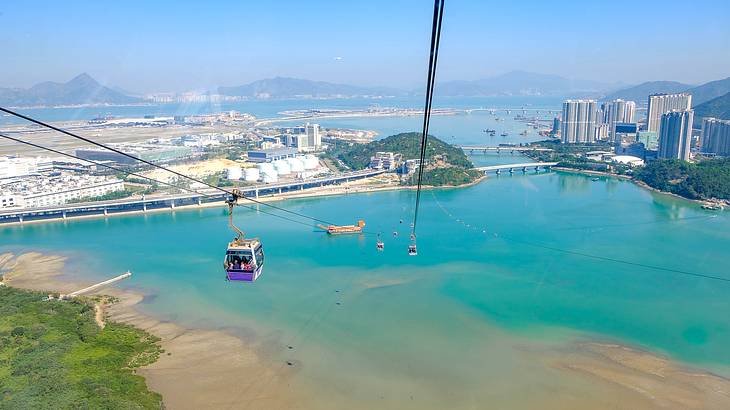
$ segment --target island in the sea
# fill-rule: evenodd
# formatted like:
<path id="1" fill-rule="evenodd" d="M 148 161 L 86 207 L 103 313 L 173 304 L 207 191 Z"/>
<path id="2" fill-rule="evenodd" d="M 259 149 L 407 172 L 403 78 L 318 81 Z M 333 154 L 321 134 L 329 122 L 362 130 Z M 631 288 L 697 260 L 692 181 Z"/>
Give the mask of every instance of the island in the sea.
<path id="1" fill-rule="evenodd" d="M 329 156 L 348 168 L 356 170 L 364 169 L 372 164 L 373 160 L 384 154 L 393 156 L 400 164 L 401 184 L 406 185 L 417 185 L 417 171 L 420 164 L 421 133 L 409 132 L 394 135 L 364 144 L 352 143 L 343 143 L 332 147 L 328 152 Z M 475 169 L 472 163 L 460 148 L 447 143 L 429 134 L 424 158 L 422 184 L 428 186 L 456 186 L 473 183 L 484 175 Z"/>

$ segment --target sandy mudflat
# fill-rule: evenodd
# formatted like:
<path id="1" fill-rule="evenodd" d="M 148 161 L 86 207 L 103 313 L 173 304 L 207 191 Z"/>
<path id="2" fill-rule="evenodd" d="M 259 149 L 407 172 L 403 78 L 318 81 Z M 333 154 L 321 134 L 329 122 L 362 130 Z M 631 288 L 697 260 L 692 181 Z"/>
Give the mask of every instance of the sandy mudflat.
<path id="1" fill-rule="evenodd" d="M 220 330 L 187 329 L 170 322 L 163 322 L 142 314 L 135 308 L 144 298 L 139 293 L 107 287 L 99 292 L 119 298 L 118 303 L 104 307 L 104 316 L 108 319 L 134 325 L 160 337 L 165 351 L 156 363 L 137 371 L 146 378 L 149 388 L 162 394 L 167 409 L 239 409 L 344 408 L 324 397 L 317 397 L 315 384 L 310 392 L 293 386 L 292 379 L 304 363 L 297 363 L 293 366 L 265 361 L 246 340 Z M 536 386 L 521 397 L 505 398 L 499 401 L 499 408 L 585 409 L 730 409 L 730 380 L 701 370 L 690 368 L 660 356 L 618 344 L 589 341 L 576 341 L 559 347 L 540 348 L 538 343 L 522 349 L 527 359 L 572 380 L 568 385 L 546 392 L 543 386 Z M 0 254 L 0 271 L 5 272 L 6 284 L 38 290 L 52 290 L 67 293 L 90 284 L 69 282 L 60 276 L 65 258 L 26 252 L 22 255 Z M 367 403 L 352 403 L 345 393 L 346 408 L 369 408 Z M 401 284 L 397 282 L 369 283 L 369 286 L 391 286 Z M 489 408 L 489 403 L 481 403 L 480 408 Z"/>
<path id="2" fill-rule="evenodd" d="M 562 370 L 586 376 L 600 382 L 604 382 L 613 386 L 617 392 L 624 394 L 627 400 L 631 400 L 632 408 L 693 409 L 730 409 L 730 381 L 726 378 L 699 370 L 688 368 L 670 360 L 650 353 L 614 343 L 578 342 L 570 349 L 551 361 L 551 365 Z"/>
<path id="3" fill-rule="evenodd" d="M 222 331 L 193 329 L 187 329 L 170 322 L 162 322 L 140 313 L 134 307 L 144 299 L 142 294 L 107 287 L 98 292 L 119 298 L 119 303 L 103 307 L 106 319 L 129 324 L 145 330 L 161 338 L 162 347 L 165 351 L 156 363 L 138 370 L 139 374 L 145 377 L 150 388 L 162 394 L 167 409 L 285 409 L 307 407 L 304 397 L 294 397 L 287 387 L 287 379 L 297 370 L 285 364 L 265 365 L 253 348 L 249 346 L 240 338 Z M 60 277 L 65 259 L 64 257 L 27 253 L 17 256 L 0 253 L 0 270 L 5 271 L 5 280 L 8 285 L 32 290 L 70 292 L 89 285 L 88 283 L 75 283 L 64 280 Z"/>

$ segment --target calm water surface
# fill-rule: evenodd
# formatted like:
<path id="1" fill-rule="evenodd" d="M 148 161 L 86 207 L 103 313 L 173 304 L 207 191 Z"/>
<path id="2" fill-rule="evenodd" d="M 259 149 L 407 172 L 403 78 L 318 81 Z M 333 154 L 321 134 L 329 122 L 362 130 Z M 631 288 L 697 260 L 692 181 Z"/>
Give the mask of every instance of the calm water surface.
<path id="1" fill-rule="evenodd" d="M 364 218 L 371 234 L 333 238 L 306 226 L 296 225 L 243 208 L 235 219 L 250 235 L 260 236 L 266 247 L 265 274 L 254 284 L 226 283 L 220 270 L 226 242 L 230 237 L 224 209 L 208 209 L 0 228 L 0 251 L 34 250 L 71 255 L 70 274 L 102 279 L 130 268 L 135 275 L 122 286 L 141 289 L 151 295 L 142 307 L 147 313 L 191 326 L 226 328 L 247 338 L 271 361 L 294 360 L 304 364 L 294 383 L 336 392 L 353 391 L 353 397 L 372 398 L 377 392 L 414 391 L 421 400 L 447 400 L 427 393 L 438 386 L 446 386 L 457 395 L 480 395 L 487 380 L 495 393 L 541 383 L 560 383 L 561 379 L 514 351 L 518 343 L 553 344 L 584 337 L 623 342 L 730 375 L 730 324 L 730 284 L 578 255 L 567 251 L 697 273 L 730 277 L 726 263 L 730 240 L 730 219 L 726 213 L 711 213 L 685 201 L 648 192 L 626 181 L 611 179 L 593 181 L 586 176 L 552 173 L 492 177 L 470 188 L 427 191 L 423 197 L 417 257 L 406 256 L 413 192 L 388 192 L 288 201 L 286 207 L 341 224 Z M 384 235 L 385 252 L 376 251 L 374 232 Z M 501 384 L 499 375 L 515 376 L 519 384 Z"/>
<path id="2" fill-rule="evenodd" d="M 149 294 L 141 308 L 149 314 L 190 326 L 226 329 L 245 337 L 272 365 L 294 360 L 298 370 L 290 388 L 309 389 L 331 399 L 330 406 L 345 407 L 355 400 L 370 407 L 379 405 L 429 407 L 472 406 L 482 400 L 513 405 L 525 392 L 581 391 L 590 397 L 591 383 L 550 369 L 526 352 L 547 351 L 578 339 L 615 340 L 730 376 L 730 284 L 635 265 L 640 264 L 729 278 L 730 218 L 726 212 L 708 212 L 689 202 L 643 190 L 630 182 L 551 172 L 494 176 L 469 188 L 426 191 L 422 198 L 417 257 L 408 257 L 406 250 L 414 193 L 388 192 L 288 201 L 282 206 L 343 225 L 365 218 L 369 234 L 331 238 L 311 226 L 296 225 L 246 208 L 239 208 L 235 220 L 249 235 L 261 237 L 267 250 L 264 274 L 255 284 L 227 283 L 221 270 L 224 248 L 230 237 L 224 209 L 218 208 L 0 228 L 0 251 L 35 251 L 69 255 L 68 274 L 99 280 L 129 269 L 135 276 L 120 284 Z M 496 145 L 503 139 L 489 140 L 482 128 L 515 127 L 506 142 L 525 142 L 517 133 L 525 127 L 512 121 L 495 122 L 489 113 L 432 118 L 434 133 L 448 142 Z M 322 121 L 323 125 L 380 130 L 382 135 L 418 128 L 418 117 L 370 119 L 359 118 Z M 522 162 L 525 158 L 507 154 L 472 155 L 475 165 Z M 299 106 L 273 103 L 259 110 L 263 115 Z M 385 252 L 376 251 L 376 233 L 385 240 Z"/>

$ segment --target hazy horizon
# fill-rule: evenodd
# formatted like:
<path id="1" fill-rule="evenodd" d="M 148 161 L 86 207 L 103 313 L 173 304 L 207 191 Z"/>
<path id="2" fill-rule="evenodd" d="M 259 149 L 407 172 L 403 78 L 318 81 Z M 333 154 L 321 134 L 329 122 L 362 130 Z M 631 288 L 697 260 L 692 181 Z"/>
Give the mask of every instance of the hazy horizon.
<path id="1" fill-rule="evenodd" d="M 431 6 L 422 2 L 370 2 L 362 4 L 280 2 L 276 5 L 208 3 L 204 5 L 178 5 L 170 1 L 148 4 L 134 1 L 123 5 L 113 4 L 57 3 L 9 4 L 0 10 L 0 23 L 7 64 L 0 65 L 0 86 L 26 88 L 44 81 L 66 82 L 84 71 L 102 83 L 136 93 L 177 92 L 238 85 L 276 76 L 367 86 L 383 86 L 408 89 L 419 86 L 425 76 Z M 475 1 L 450 4 L 444 16 L 438 81 L 475 80 L 517 70 L 606 83 L 628 85 L 661 80 L 698 84 L 730 76 L 730 5 L 719 1 L 703 0 L 693 3 L 697 16 L 688 16 L 685 10 L 666 6 L 666 2 L 652 1 L 637 3 L 619 0 L 608 4 L 586 4 L 572 0 L 551 4 L 529 1 L 513 4 L 486 5 Z M 677 30 L 667 30 L 667 24 L 676 24 Z"/>

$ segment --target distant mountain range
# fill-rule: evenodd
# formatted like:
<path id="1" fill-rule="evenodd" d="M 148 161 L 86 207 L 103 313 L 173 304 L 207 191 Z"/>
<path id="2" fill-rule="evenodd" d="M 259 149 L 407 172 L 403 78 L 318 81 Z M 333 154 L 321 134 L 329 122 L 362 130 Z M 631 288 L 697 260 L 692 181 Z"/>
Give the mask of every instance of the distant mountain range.
<path id="1" fill-rule="evenodd" d="M 218 93 L 222 95 L 255 98 L 295 98 L 299 97 L 320 98 L 367 96 L 391 96 L 404 95 L 405 91 L 384 87 L 365 87 L 293 78 L 283 77 L 275 77 L 275 78 L 259 80 L 244 85 L 218 88 Z"/>
<path id="2" fill-rule="evenodd" d="M 730 92 L 730 77 L 724 79 L 712 81 L 698 86 L 694 86 L 672 81 L 656 81 L 646 82 L 641 84 L 617 91 L 600 99 L 608 101 L 616 99 L 632 100 L 640 104 L 645 104 L 650 94 L 665 93 L 675 93 L 686 92 L 692 94 L 692 98 L 693 106 L 696 107 L 711 100 L 724 95 Z"/>
<path id="3" fill-rule="evenodd" d="M 611 88 L 608 84 L 593 81 L 571 80 L 559 76 L 517 71 L 483 79 L 467 81 L 452 81 L 436 82 L 435 94 L 441 96 L 496 96 L 515 95 L 524 96 L 547 95 L 560 96 L 593 93 Z M 283 77 L 277 77 L 269 79 L 259 80 L 244 85 L 229 87 L 218 87 L 218 94 L 252 98 L 280 98 L 317 97 L 321 98 L 341 96 L 351 97 L 358 96 L 404 96 L 408 95 L 419 96 L 423 93 L 422 89 L 407 90 L 384 87 L 367 87 Z"/>
<path id="4" fill-rule="evenodd" d="M 642 104 L 646 103 L 649 95 L 659 93 L 677 93 L 685 91 L 693 87 L 691 85 L 670 81 L 651 81 L 617 91 L 611 94 L 604 96 L 601 100 L 610 101 L 616 99 L 630 100 Z"/>
<path id="5" fill-rule="evenodd" d="M 694 106 L 696 107 L 704 103 L 726 94 L 730 92 L 730 77 L 723 79 L 709 82 L 693 88 L 686 91 L 692 94 L 692 101 Z"/>
<path id="6" fill-rule="evenodd" d="M 593 81 L 571 80 L 560 76 L 519 71 L 512 72 L 477 80 L 463 80 L 436 82 L 435 94 L 442 97 L 503 96 L 537 96 L 592 97 L 603 94 L 602 100 L 622 99 L 644 104 L 651 93 L 664 93 L 688 92 L 693 95 L 693 105 L 698 107 L 730 92 L 730 77 L 696 86 L 670 81 L 652 81 L 615 91 L 616 85 Z M 85 72 L 66 83 L 44 82 L 27 89 L 15 88 L 0 88 L 0 104 L 7 106 L 47 106 L 89 104 L 127 104 L 144 102 L 144 99 L 117 87 L 108 87 L 100 84 Z M 244 85 L 218 88 L 218 94 L 250 98 L 311 98 L 413 96 L 422 96 L 423 89 L 408 90 L 386 87 L 368 87 L 284 77 L 277 77 L 252 82 Z"/>
<path id="7" fill-rule="evenodd" d="M 520 71 L 512 71 L 497 76 L 471 81 L 449 81 L 436 83 L 434 93 L 441 96 L 569 96 L 576 96 L 606 90 L 613 87 L 609 84 L 594 81 L 578 80 L 572 80 L 556 75 L 543 74 Z"/>
<path id="8" fill-rule="evenodd" d="M 695 113 L 695 118 L 709 117 L 713 117 L 728 120 L 730 120 L 730 92 L 729 92 L 721 96 L 705 102 L 694 107 Z"/>
<path id="9" fill-rule="evenodd" d="M 126 95 L 100 84 L 84 72 L 65 83 L 47 82 L 40 83 L 28 89 L 14 88 L 0 88 L 0 104 L 11 106 L 26 106 L 92 104 L 102 103 L 113 104 L 125 104 L 143 102 L 142 99 Z"/>

